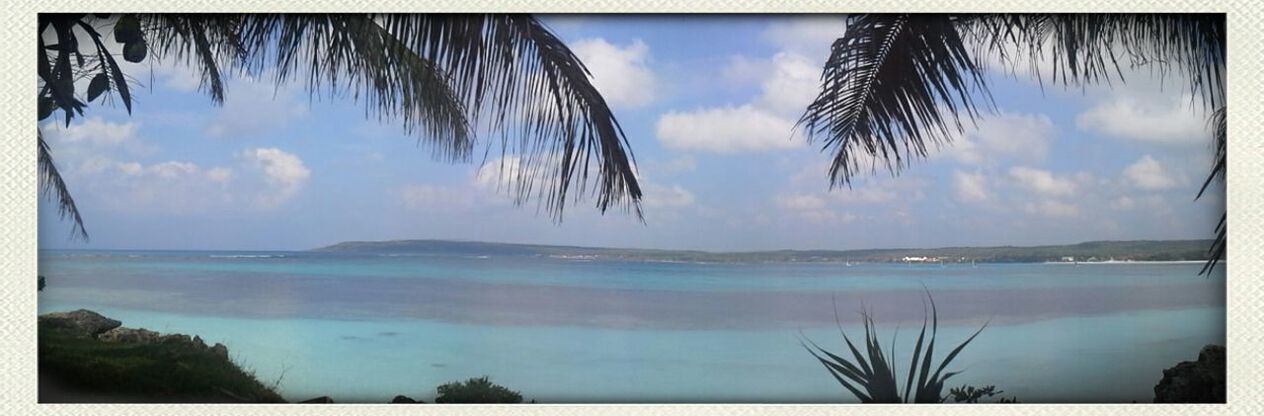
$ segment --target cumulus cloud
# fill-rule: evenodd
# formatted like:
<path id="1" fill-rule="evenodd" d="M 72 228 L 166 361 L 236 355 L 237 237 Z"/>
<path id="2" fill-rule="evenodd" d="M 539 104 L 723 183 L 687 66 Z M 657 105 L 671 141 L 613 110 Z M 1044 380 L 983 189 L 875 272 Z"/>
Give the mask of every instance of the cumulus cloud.
<path id="1" fill-rule="evenodd" d="M 256 203 L 263 207 L 275 207 L 292 198 L 303 186 L 310 177 L 311 172 L 299 157 L 277 148 L 252 148 L 242 152 L 241 157 L 263 172 L 265 181 L 271 188 L 268 192 L 262 193 L 255 198 Z"/>
<path id="2" fill-rule="evenodd" d="M 976 203 L 989 201 L 992 197 L 986 176 L 982 172 L 968 173 L 959 170 L 953 171 L 953 186 L 955 193 L 955 197 L 958 201 L 972 203 Z"/>
<path id="3" fill-rule="evenodd" d="M 662 144 L 669 148 L 684 150 L 694 150 L 727 153 L 798 147 L 800 143 L 792 140 L 791 133 L 794 122 L 787 118 L 778 116 L 762 109 L 749 105 L 736 107 L 705 108 L 683 112 L 672 111 L 661 116 L 656 125 L 657 136 Z"/>
<path id="4" fill-rule="evenodd" d="M 731 58 L 729 67 L 722 72 L 725 77 L 759 82 L 761 92 L 744 103 L 670 111 L 660 116 L 656 126 L 657 139 L 668 148 L 730 153 L 795 148 L 804 144 L 800 137 L 792 135 L 797 116 L 811 103 L 818 91 L 820 70 L 824 57 L 813 59 L 794 49 L 788 47 L 765 60 L 756 60 L 745 57 Z M 787 29 L 788 33 L 806 29 Z"/>
<path id="5" fill-rule="evenodd" d="M 755 106 L 779 115 L 793 117 L 802 112 L 813 100 L 819 91 L 819 80 L 821 65 L 802 55 L 791 52 L 779 52 L 772 57 L 768 74 L 761 83 L 762 93 L 755 101 Z"/>
<path id="6" fill-rule="evenodd" d="M 572 50 L 592 73 L 592 82 L 612 106 L 635 107 L 647 104 L 655 98 L 655 76 L 647 65 L 649 47 L 639 39 L 626 46 L 615 45 L 601 38 L 579 40 L 571 45 Z"/>
<path id="7" fill-rule="evenodd" d="M 105 161 L 93 171 L 77 177 L 74 182 L 85 185 L 82 192 L 100 200 L 101 205 L 109 209 L 148 212 L 157 211 L 175 213 L 203 212 L 216 207 L 222 207 L 235 201 L 235 196 L 228 185 L 233 176 L 232 169 L 225 167 L 204 167 L 188 161 L 167 161 L 149 164 L 134 162 Z"/>
<path id="8" fill-rule="evenodd" d="M 235 166 L 206 166 L 190 161 L 172 160 L 150 163 L 131 161 L 119 161 L 103 157 L 95 159 L 93 169 L 76 171 L 72 183 L 81 184 L 78 192 L 90 200 L 95 199 L 106 208 L 122 211 L 178 213 L 182 214 L 239 209 L 275 209 L 291 199 L 303 186 L 311 173 L 297 156 L 274 148 L 248 149 L 239 153 L 239 164 Z"/>
<path id="9" fill-rule="evenodd" d="M 987 116 L 978 121 L 978 125 L 955 138 L 948 149 L 942 154 L 963 164 L 978 165 L 993 163 L 1001 159 L 1033 162 L 1042 160 L 1047 156 L 1056 131 L 1050 118 L 1044 114 L 1002 113 L 994 116 Z"/>
<path id="10" fill-rule="evenodd" d="M 83 143 L 103 147 L 122 145 L 135 140 L 138 124 L 130 121 L 122 123 L 110 122 L 96 116 L 91 116 L 81 122 L 74 123 L 67 127 L 60 123 L 47 123 L 42 131 L 46 140 L 52 143 L 61 143 L 72 144 Z"/>
<path id="11" fill-rule="evenodd" d="M 1020 166 L 1011 168 L 1008 172 L 1010 177 L 1024 188 L 1032 192 L 1050 196 L 1068 196 L 1075 192 L 1076 188 L 1075 181 L 1069 178 L 1058 177 L 1049 171 Z"/>
<path id="12" fill-rule="evenodd" d="M 1133 185 L 1139 188 L 1149 190 L 1162 190 L 1171 188 L 1177 185 L 1177 181 L 1171 177 L 1166 168 L 1159 162 L 1149 155 L 1145 155 L 1136 162 L 1126 167 L 1123 172 L 1124 177 Z"/>
<path id="13" fill-rule="evenodd" d="M 656 126 L 657 136 L 661 143 L 670 148 L 698 150 L 725 153 L 793 148 L 803 144 L 792 135 L 796 114 L 807 106 L 815 96 L 819 66 L 803 56 L 788 52 L 775 54 L 761 85 L 762 93 L 749 103 L 735 106 L 707 107 L 686 111 L 672 111 L 661 116 Z"/>
<path id="14" fill-rule="evenodd" d="M 846 30 L 846 15 L 840 15 L 815 14 L 816 15 L 797 15 L 775 16 L 771 18 L 771 22 L 766 30 L 761 34 L 764 39 L 777 47 L 810 56 L 823 62 L 826 58 L 833 41 L 842 36 Z"/>
<path id="15" fill-rule="evenodd" d="M 1100 102 L 1077 116 L 1076 123 L 1080 129 L 1092 131 L 1113 137 L 1144 142 L 1171 145 L 1197 145 L 1206 143 L 1210 135 L 1207 123 L 1207 114 L 1198 106 L 1191 106 L 1191 99 L 1189 95 L 1159 99 L 1146 99 L 1122 94 Z"/>

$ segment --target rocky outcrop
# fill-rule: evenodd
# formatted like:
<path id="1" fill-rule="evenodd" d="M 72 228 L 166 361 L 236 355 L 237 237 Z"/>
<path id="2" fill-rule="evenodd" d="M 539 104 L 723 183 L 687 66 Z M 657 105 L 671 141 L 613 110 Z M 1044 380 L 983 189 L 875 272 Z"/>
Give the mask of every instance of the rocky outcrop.
<path id="1" fill-rule="evenodd" d="M 138 329 L 118 327 L 97 335 L 97 338 L 105 342 L 124 343 L 150 343 L 157 342 L 160 336 L 158 332 L 148 330 L 143 328 Z"/>
<path id="2" fill-rule="evenodd" d="M 163 334 L 142 328 L 132 328 L 122 327 L 120 321 L 111 319 L 89 310 L 82 309 L 71 312 L 51 313 L 39 316 L 38 320 L 41 325 L 60 330 L 64 330 L 80 336 L 93 337 L 103 342 L 139 344 L 160 343 L 207 350 L 224 359 L 228 359 L 228 348 L 222 344 L 218 343 L 208 347 L 200 337 L 181 334 Z"/>
<path id="3" fill-rule="evenodd" d="M 121 322 L 103 316 L 90 310 L 81 309 L 70 312 L 62 312 L 45 314 L 38 317 L 39 324 L 52 328 L 59 329 L 81 336 L 94 337 L 121 326 Z"/>
<path id="4" fill-rule="evenodd" d="M 1154 403 L 1225 403 L 1226 369 L 1225 346 L 1207 345 L 1201 349 L 1197 362 L 1185 361 L 1163 371 L 1163 377 L 1154 388 L 1155 396 Z"/>

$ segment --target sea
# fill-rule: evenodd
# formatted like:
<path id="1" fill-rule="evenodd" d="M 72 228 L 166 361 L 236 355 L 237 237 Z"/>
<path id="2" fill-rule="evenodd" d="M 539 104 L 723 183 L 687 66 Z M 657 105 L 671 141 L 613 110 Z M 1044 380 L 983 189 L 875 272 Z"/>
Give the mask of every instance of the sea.
<path id="1" fill-rule="evenodd" d="M 1201 263 L 1020 264 L 792 263 L 686 263 L 470 253 L 387 255 L 306 252 L 41 250 L 39 268 L 48 281 L 37 302 L 40 313 L 88 308 L 135 328 L 194 335 L 229 347 L 230 358 L 292 402 L 326 395 L 341 403 L 385 403 L 398 394 L 431 402 L 439 384 L 483 376 L 540 403 L 815 403 L 856 402 L 803 346 L 808 340 L 843 356 L 847 351 L 839 331 L 863 340 L 862 314 L 871 316 L 884 349 L 894 349 L 897 374 L 903 379 L 918 331 L 933 310 L 938 320 L 936 361 L 975 331 L 987 326 L 947 367 L 960 372 L 947 385 L 993 386 L 1026 403 L 1149 403 L 1165 368 L 1196 359 L 1204 344 L 1225 344 L 1225 268 L 1200 276 Z"/>

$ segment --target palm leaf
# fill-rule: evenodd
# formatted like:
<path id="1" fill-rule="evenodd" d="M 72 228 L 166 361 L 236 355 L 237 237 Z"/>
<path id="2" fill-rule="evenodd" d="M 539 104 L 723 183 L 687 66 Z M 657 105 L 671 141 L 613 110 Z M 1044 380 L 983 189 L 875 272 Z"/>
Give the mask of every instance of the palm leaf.
<path id="1" fill-rule="evenodd" d="M 131 101 L 125 77 L 93 26 L 116 24 L 124 19 L 137 22 L 151 57 L 193 65 L 202 75 L 201 87 L 218 104 L 224 99 L 225 79 L 232 74 L 270 80 L 279 85 L 299 79 L 313 98 L 349 96 L 365 104 L 366 117 L 402 122 L 404 129 L 430 148 L 436 158 L 451 161 L 470 161 L 481 135 L 494 137 L 484 143 L 484 161 L 494 148 L 503 157 L 516 157 L 519 170 L 509 187 L 517 203 L 536 198 L 560 222 L 565 206 L 594 193 L 597 207 L 602 213 L 615 206 L 641 217 L 641 192 L 627 138 L 607 104 L 590 81 L 590 74 L 576 56 L 538 21 L 529 15 L 487 15 L 157 14 L 113 16 L 75 15 L 40 15 L 39 33 L 52 32 L 60 43 L 48 46 L 40 35 L 40 98 L 66 113 L 66 123 L 86 106 L 73 95 L 73 56 L 83 68 L 86 59 L 70 46 L 75 41 L 71 26 L 80 25 L 88 31 L 98 49 L 98 68 L 111 76 L 114 87 L 105 93 L 118 93 L 130 111 Z M 60 51 L 51 57 L 48 48 Z"/>
<path id="2" fill-rule="evenodd" d="M 862 168 L 862 156 L 870 156 L 895 174 L 913 158 L 927 156 L 929 147 L 950 141 L 950 124 L 961 130 L 960 115 L 964 113 L 972 118 L 977 115 L 974 91 L 987 91 L 981 70 L 970 56 L 952 18 L 944 15 L 900 15 L 861 15 L 850 18 L 845 35 L 834 43 L 823 73 L 821 91 L 799 121 L 811 140 L 822 139 L 822 149 L 834 152 L 829 174 L 831 186 L 848 183 Z"/>
<path id="3" fill-rule="evenodd" d="M 1212 116 L 1211 121 L 1213 131 L 1215 154 L 1213 168 L 1201 187 L 1196 199 L 1201 198 L 1212 182 L 1217 179 L 1223 180 L 1227 164 L 1226 129 L 1227 129 L 1225 107 L 1220 107 Z M 1223 214 L 1215 229 L 1216 237 L 1208 251 L 1208 260 L 1200 271 L 1202 275 L 1209 276 L 1219 262 L 1226 255 L 1226 226 L 1227 214 Z"/>
<path id="4" fill-rule="evenodd" d="M 50 153 L 48 145 L 42 137 L 42 131 L 37 130 L 38 146 L 38 166 L 40 173 L 40 187 L 45 197 L 56 201 L 59 215 L 63 219 L 69 218 L 72 223 L 71 238 L 80 237 L 86 241 L 89 237 L 86 231 L 82 217 L 68 188 L 61 176 Z"/>
<path id="5" fill-rule="evenodd" d="M 1187 87 L 1205 108 L 1217 109 L 1211 118 L 1222 126 L 1225 88 L 1225 16 L 1221 14 L 975 14 L 945 15 L 876 14 L 851 16 L 845 34 L 834 43 L 822 74 L 821 90 L 797 124 L 805 129 L 810 141 L 822 141 L 822 150 L 833 153 L 828 175 L 831 185 L 847 184 L 867 166 L 871 171 L 883 164 L 894 176 L 914 158 L 926 157 L 928 146 L 948 143 L 954 128 L 960 132 L 963 117 L 975 121 L 977 99 L 992 100 L 977 59 L 993 55 L 1012 68 L 1019 62 L 1027 62 L 1043 84 L 1046 75 L 1053 82 L 1067 87 L 1126 81 L 1123 68 L 1147 68 L 1161 77 L 1183 75 Z M 1224 225 L 1221 221 L 1203 273 L 1211 271 L 1224 253 Z M 1218 151 L 1217 162 L 1199 194 L 1213 178 L 1224 174 L 1223 153 Z M 1051 67 L 1050 74 L 1041 74 L 1039 63 L 1047 60 Z M 1223 129 L 1218 130 L 1213 140 L 1223 144 Z"/>

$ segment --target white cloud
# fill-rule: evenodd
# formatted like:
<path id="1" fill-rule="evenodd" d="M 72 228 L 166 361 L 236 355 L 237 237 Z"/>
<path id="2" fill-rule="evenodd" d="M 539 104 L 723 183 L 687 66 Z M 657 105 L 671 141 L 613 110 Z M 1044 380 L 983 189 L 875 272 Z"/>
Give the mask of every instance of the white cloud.
<path id="1" fill-rule="evenodd" d="M 965 164 L 977 165 L 993 163 L 1001 159 L 1014 159 L 1032 162 L 1043 160 L 1047 155 L 1054 137 L 1055 129 L 1051 120 L 1043 114 L 1003 113 L 992 116 L 985 116 L 980 119 L 977 126 L 955 138 L 943 155 Z"/>
<path id="2" fill-rule="evenodd" d="M 1134 209 L 1137 205 L 1136 201 L 1132 198 L 1128 196 L 1121 196 L 1109 202 L 1109 206 L 1113 209 L 1121 211 L 1125 211 Z"/>
<path id="3" fill-rule="evenodd" d="M 526 166 L 521 162 L 521 157 L 510 155 L 496 158 L 485 163 L 476 170 L 474 177 L 474 182 L 476 186 L 485 191 L 493 193 L 504 190 L 515 190 L 521 185 L 520 177 L 531 173 L 524 170 Z"/>
<path id="4" fill-rule="evenodd" d="M 791 134 L 794 122 L 788 119 L 748 105 L 737 107 L 706 108 L 687 112 L 669 112 L 660 117 L 655 128 L 660 142 L 666 147 L 675 149 L 708 151 L 726 153 L 791 148 L 802 144 L 793 140 Z"/>
<path id="5" fill-rule="evenodd" d="M 762 93 L 757 99 L 755 103 L 757 107 L 782 115 L 793 117 L 799 115 L 815 98 L 819 91 L 819 78 L 821 66 L 805 56 L 788 52 L 781 52 L 774 55 L 771 61 L 770 73 L 762 81 Z"/>
<path id="6" fill-rule="evenodd" d="M 1207 115 L 1200 105 L 1191 106 L 1191 96 L 1171 97 L 1160 99 L 1149 99 L 1122 94 L 1100 102 L 1077 116 L 1076 123 L 1079 128 L 1096 132 L 1109 136 L 1151 143 L 1174 145 L 1205 144 L 1210 136 L 1210 132 L 1207 125 Z"/>
<path id="7" fill-rule="evenodd" d="M 819 87 L 818 78 L 821 64 L 800 54 L 788 50 L 773 55 L 765 65 L 753 65 L 747 57 L 731 60 L 732 69 L 726 69 L 724 73 L 733 76 L 751 77 L 747 73 L 756 68 L 766 71 L 760 78 L 761 93 L 744 104 L 698 108 L 687 111 L 670 111 L 660 116 L 656 126 L 657 137 L 661 143 L 670 148 L 728 153 L 795 148 L 805 144 L 801 136 L 792 134 L 797 117 L 814 99 Z"/>
<path id="8" fill-rule="evenodd" d="M 1150 190 L 1160 190 L 1172 188 L 1177 185 L 1176 180 L 1172 178 L 1162 164 L 1149 155 L 1145 155 L 1141 159 L 1125 168 L 1123 172 L 1124 177 L 1132 184 L 1138 188 Z"/>
<path id="9" fill-rule="evenodd" d="M 1075 192 L 1076 188 L 1075 182 L 1071 179 L 1058 177 L 1048 171 L 1026 167 L 1014 167 L 1009 170 L 1009 176 L 1015 180 L 1023 187 L 1033 192 L 1051 196 L 1068 196 Z"/>
<path id="10" fill-rule="evenodd" d="M 273 189 L 257 196 L 254 201 L 262 207 L 275 207 L 287 201 L 299 191 L 310 177 L 311 172 L 299 157 L 295 155 L 276 148 L 255 148 L 242 151 L 241 156 L 255 167 L 263 171 L 265 182 Z"/>
<path id="11" fill-rule="evenodd" d="M 624 47 L 612 44 L 601 38 L 579 40 L 570 47 L 591 72 L 594 85 L 608 101 L 613 106 L 635 107 L 645 105 L 652 101 L 655 95 L 655 76 L 646 64 L 649 54 L 649 48 L 644 42 L 637 40 Z"/>
<path id="12" fill-rule="evenodd" d="M 194 163 L 185 161 L 167 161 L 150 164 L 143 164 L 139 162 L 127 162 L 105 161 L 98 169 L 75 178 L 73 183 L 83 184 L 81 193 L 99 199 L 101 205 L 107 208 L 124 211 L 184 213 L 199 212 L 232 204 L 235 198 L 231 189 L 226 186 L 233 173 L 231 169 L 224 167 L 205 168 Z"/>
<path id="13" fill-rule="evenodd" d="M 846 29 L 846 15 L 834 15 L 818 14 L 816 15 L 798 15 L 774 16 L 766 30 L 762 34 L 763 38 L 778 47 L 807 55 L 823 62 L 827 57 L 833 41 L 843 36 Z"/>
<path id="14" fill-rule="evenodd" d="M 1024 209 L 1027 213 L 1049 217 L 1072 217 L 1079 214 L 1079 207 L 1073 204 L 1058 201 L 1046 200 L 1036 203 L 1029 202 L 1025 204 Z"/>
<path id="15" fill-rule="evenodd" d="M 957 170 L 953 174 L 953 184 L 956 199 L 962 202 L 976 203 L 989 201 L 992 197 L 988 186 L 988 182 L 986 177 L 982 172 L 968 173 Z"/>
<path id="16" fill-rule="evenodd" d="M 46 141 L 52 144 L 88 144 L 100 147 L 118 146 L 134 142 L 139 125 L 130 121 L 123 123 L 110 122 L 96 116 L 85 118 L 82 122 L 74 123 L 67 127 L 63 124 L 54 122 L 46 123 L 41 131 Z"/>
<path id="17" fill-rule="evenodd" d="M 693 194 L 679 185 L 663 186 L 648 182 L 642 182 L 643 196 L 643 203 L 646 208 L 679 208 L 693 205 L 696 199 Z"/>

